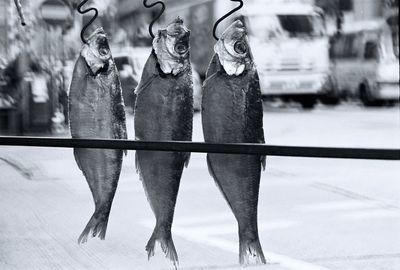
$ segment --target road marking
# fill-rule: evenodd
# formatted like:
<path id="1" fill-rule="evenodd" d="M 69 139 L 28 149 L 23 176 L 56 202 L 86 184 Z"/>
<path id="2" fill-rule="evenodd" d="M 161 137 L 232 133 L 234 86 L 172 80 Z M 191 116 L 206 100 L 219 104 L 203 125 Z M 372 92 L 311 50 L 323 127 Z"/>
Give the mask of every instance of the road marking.
<path id="1" fill-rule="evenodd" d="M 330 270 L 320 266 L 295 259 L 279 254 L 267 251 L 264 250 L 264 254 L 268 261 L 268 264 L 278 264 L 289 269 L 294 270 Z M 210 246 L 229 252 L 235 253 L 239 253 L 239 248 L 237 244 L 232 241 L 227 240 L 215 237 L 199 237 L 194 234 L 189 235 L 177 233 L 176 234 L 193 242 Z"/>
<path id="2" fill-rule="evenodd" d="M 384 201 L 386 200 L 375 199 L 371 197 L 345 189 L 336 186 L 323 183 L 316 182 L 311 185 L 311 187 L 312 187 L 329 192 L 341 195 L 350 199 L 352 199 L 367 202 L 371 202 L 378 203 L 380 207 L 380 208 L 393 209 L 400 209 L 400 207 L 398 204 L 390 202 Z"/>
<path id="3" fill-rule="evenodd" d="M 216 223 L 214 222 L 231 221 L 235 222 L 235 219 L 233 214 L 229 212 L 222 212 L 220 213 L 212 213 L 205 215 L 188 216 L 176 218 L 174 220 L 174 224 L 178 226 L 189 226 L 193 225 L 199 227 L 199 224 L 208 224 L 211 222 Z"/>
<path id="4" fill-rule="evenodd" d="M 231 213 L 224 212 L 222 213 L 215 213 L 205 216 L 201 216 L 178 218 L 175 221 L 173 227 L 173 234 L 195 243 L 211 246 L 228 252 L 239 253 L 239 248 L 238 244 L 233 240 L 227 240 L 217 236 L 219 236 L 227 234 L 237 233 L 237 226 L 236 222 L 232 217 Z M 267 251 L 264 250 L 264 254 L 268 260 L 268 263 L 274 264 L 278 264 L 291 270 L 330 270 L 327 268 L 323 267 L 276 253 Z M 288 228 L 296 225 L 296 222 L 285 220 L 276 220 L 278 221 L 263 222 L 259 223 L 259 230 L 262 231 Z M 141 222 L 142 225 L 150 229 L 154 227 L 154 220 L 148 220 L 148 219 Z M 230 219 L 230 223 L 225 222 Z"/>
<path id="5" fill-rule="evenodd" d="M 313 258 L 309 259 L 310 261 L 317 262 L 317 261 L 322 262 L 347 261 L 357 261 L 374 260 L 378 260 L 383 259 L 381 260 L 390 259 L 400 259 L 400 253 L 394 253 L 390 254 L 369 254 L 363 255 L 343 256 L 331 257 Z"/>
<path id="6" fill-rule="evenodd" d="M 301 205 L 297 207 L 297 210 L 304 212 L 314 212 L 335 211 L 358 210 L 363 209 L 379 208 L 380 204 L 376 202 L 370 202 L 351 200 L 348 200 L 344 201 L 337 201 L 317 203 Z"/>
<path id="7" fill-rule="evenodd" d="M 10 166 L 19 172 L 24 177 L 28 180 L 32 180 L 34 177 L 34 168 L 33 164 L 28 164 L 24 159 L 22 163 L 18 160 L 14 158 L 9 155 L 4 155 L 3 153 L 0 157 L 0 161 L 2 161 L 6 164 Z"/>
<path id="8" fill-rule="evenodd" d="M 182 232 L 190 232 L 188 233 L 194 232 L 199 235 L 209 236 L 222 235 L 230 234 L 234 234 L 238 233 L 238 230 L 236 222 L 232 222 L 230 223 L 225 223 L 210 225 L 199 226 L 195 228 L 187 227 L 182 226 L 177 224 L 174 226 L 174 230 L 178 230 Z M 289 228 L 295 226 L 296 224 L 295 222 L 285 221 L 277 221 L 273 222 L 269 222 L 259 223 L 258 226 L 259 231 L 267 231 L 272 230 Z"/>
<path id="9" fill-rule="evenodd" d="M 342 219 L 351 220 L 376 219 L 391 218 L 395 218 L 400 220 L 400 213 L 397 211 L 390 210 L 384 209 L 376 209 L 378 210 L 373 210 L 362 212 L 357 212 L 349 213 L 338 215 L 338 218 Z"/>

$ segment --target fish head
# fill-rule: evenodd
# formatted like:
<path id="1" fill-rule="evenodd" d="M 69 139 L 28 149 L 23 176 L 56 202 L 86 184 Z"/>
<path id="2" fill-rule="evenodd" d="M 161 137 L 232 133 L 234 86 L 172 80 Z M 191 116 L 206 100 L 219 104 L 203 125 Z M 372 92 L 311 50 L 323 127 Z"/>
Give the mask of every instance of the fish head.
<path id="1" fill-rule="evenodd" d="M 221 64 L 228 75 L 234 75 L 238 76 L 242 74 L 245 70 L 251 68 L 253 64 L 252 56 L 247 35 L 246 29 L 244 25 L 240 20 L 237 20 L 229 26 L 223 33 L 219 40 L 215 45 L 214 49 L 219 59 Z"/>
<path id="2" fill-rule="evenodd" d="M 84 45 L 81 54 L 94 75 L 100 72 L 108 72 L 112 63 L 113 63 L 112 58 L 111 52 L 106 34 L 102 28 L 98 28 L 91 34 L 87 40 L 87 44 Z"/>
<path id="3" fill-rule="evenodd" d="M 166 29 L 159 30 L 153 42 L 153 48 L 158 60 L 160 67 L 164 74 L 170 74 L 177 75 L 190 67 L 190 32 L 184 24 L 182 19 L 178 17 L 172 23 L 168 25 Z"/>

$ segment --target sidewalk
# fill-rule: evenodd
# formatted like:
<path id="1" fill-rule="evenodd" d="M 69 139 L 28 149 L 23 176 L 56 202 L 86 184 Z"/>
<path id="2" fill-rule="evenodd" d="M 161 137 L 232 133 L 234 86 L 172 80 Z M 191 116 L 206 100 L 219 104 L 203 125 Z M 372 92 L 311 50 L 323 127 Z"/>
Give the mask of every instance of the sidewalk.
<path id="1" fill-rule="evenodd" d="M 77 245 L 77 238 L 93 211 L 91 195 L 86 183 L 74 163 L 70 149 L 33 149 L 1 148 L 1 155 L 20 161 L 16 166 L 0 161 L 0 204 L 3 209 L 0 214 L 0 269 L 173 269 L 172 264 L 164 258 L 160 248 L 157 248 L 155 257 L 148 261 L 144 247 L 152 229 L 146 229 L 137 222 L 144 219 L 153 219 L 140 183 L 133 171 L 132 160 L 125 162 L 127 167 L 122 175 L 110 218 L 107 240 L 90 239 L 86 245 Z M 179 250 L 181 264 L 178 269 L 192 270 L 199 269 L 242 269 L 237 263 L 237 255 L 216 250 L 211 255 L 207 247 L 181 239 L 179 236 L 175 236 L 175 243 Z M 271 264 L 267 266 L 250 266 L 245 269 L 283 270 L 288 269 L 277 264 Z M 212 266 L 203 260 L 203 253 L 220 263 Z M 127 215 L 127 210 L 133 213 Z"/>
<path id="2" fill-rule="evenodd" d="M 262 175 L 259 202 L 259 234 L 266 257 L 273 260 L 275 264 L 264 266 L 252 266 L 245 269 L 300 270 L 326 269 L 337 270 L 398 270 L 400 263 L 399 236 L 398 229 L 400 224 L 399 201 L 400 186 L 398 180 L 399 162 L 328 159 L 310 159 L 267 157 L 267 169 Z M 129 151 L 124 163 L 121 177 L 111 213 L 106 242 L 92 239 L 85 245 L 79 247 L 76 240 L 92 214 L 93 203 L 87 183 L 75 163 L 72 149 L 8 147 L 0 147 L 0 202 L 3 209 L 0 213 L 0 269 L 172 269 L 172 265 L 157 248 L 155 257 L 148 261 L 144 248 L 154 226 L 154 218 L 135 170 L 134 151 Z M 189 270 L 242 269 L 238 264 L 238 250 L 236 222 L 229 208 L 208 172 L 204 154 L 193 154 L 190 163 L 183 176 L 175 212 L 173 235 L 180 261 L 179 269 Z M 318 143 L 329 146 L 350 146 L 356 141 L 355 147 L 392 147 L 399 143 L 394 138 L 398 130 L 398 114 L 394 115 L 395 110 L 381 111 L 376 115 L 364 115 L 365 112 L 335 112 L 320 110 L 312 113 L 270 113 L 267 118 L 266 133 L 270 144 L 312 145 Z M 194 141 L 202 141 L 200 117 L 196 115 Z M 133 139 L 132 118 L 128 123 L 128 134 Z M 371 130 L 367 128 L 379 122 L 379 129 Z M 340 132 L 331 132 L 340 128 Z"/>

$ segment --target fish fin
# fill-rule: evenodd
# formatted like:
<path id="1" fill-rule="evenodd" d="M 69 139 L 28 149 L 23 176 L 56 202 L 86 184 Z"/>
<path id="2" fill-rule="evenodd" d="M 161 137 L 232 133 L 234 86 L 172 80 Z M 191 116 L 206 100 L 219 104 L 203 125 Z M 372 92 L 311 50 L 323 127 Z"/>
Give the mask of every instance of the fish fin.
<path id="1" fill-rule="evenodd" d="M 138 95 L 142 91 L 146 89 L 152 82 L 155 78 L 159 76 L 159 73 L 157 69 L 157 59 L 155 54 L 153 50 L 147 61 L 143 69 L 142 76 L 139 83 L 136 88 L 135 90 L 135 94 Z"/>
<path id="2" fill-rule="evenodd" d="M 114 108 L 114 114 L 113 131 L 113 135 L 115 139 L 123 140 L 127 140 L 126 118 L 125 112 L 124 105 L 123 103 L 118 103 Z"/>
<path id="3" fill-rule="evenodd" d="M 139 177 L 142 182 L 142 179 L 140 171 L 139 163 L 138 159 L 138 155 L 139 154 L 135 153 L 135 161 L 136 173 L 139 174 Z"/>
<path id="4" fill-rule="evenodd" d="M 262 156 L 260 157 L 261 161 L 261 165 L 264 172 L 266 168 L 266 160 L 267 156 Z"/>
<path id="5" fill-rule="evenodd" d="M 249 130 L 248 140 L 253 141 L 251 142 L 265 143 L 264 131 L 263 126 L 263 113 L 262 96 L 260 88 L 259 77 L 257 71 L 255 71 L 252 77 L 249 81 L 247 95 L 248 103 L 247 101 L 248 121 L 249 125 L 247 129 Z"/>
<path id="6" fill-rule="evenodd" d="M 247 112 L 248 122 L 247 133 L 246 137 L 248 142 L 256 142 L 261 144 L 265 144 L 265 141 L 263 125 L 263 111 L 262 98 L 259 81 L 259 77 L 257 71 L 255 70 L 253 75 L 248 85 L 248 90 L 246 94 L 248 99 L 247 106 Z M 266 156 L 261 156 L 260 160 L 263 170 L 265 170 L 266 164 Z"/>
<path id="7" fill-rule="evenodd" d="M 184 165 L 185 163 L 185 168 L 188 168 L 189 162 L 190 164 L 191 153 L 184 153 L 185 157 L 185 161 Z"/>
<path id="8" fill-rule="evenodd" d="M 154 75 L 152 76 L 146 80 L 144 80 L 142 79 L 136 89 L 135 92 L 136 95 L 139 95 L 140 93 L 141 92 L 148 88 L 151 84 L 152 84 L 153 80 L 158 76 Z"/>
<path id="9" fill-rule="evenodd" d="M 139 179 L 142 183 L 145 195 L 146 198 L 153 212 L 155 213 L 154 207 L 152 201 L 150 200 L 150 196 L 149 196 L 147 188 L 145 184 L 143 174 L 141 172 L 139 162 L 138 152 L 136 152 L 135 159 L 136 171 L 139 176 Z"/>
<path id="10" fill-rule="evenodd" d="M 161 232 L 161 230 L 155 229 L 151 237 L 146 246 L 146 250 L 148 254 L 148 259 L 150 259 L 155 253 L 155 248 L 156 242 L 159 242 L 161 246 L 162 251 L 163 251 L 167 258 L 171 260 L 176 270 L 179 263 L 178 256 L 174 245 L 172 237 L 170 233 Z"/>
<path id="11" fill-rule="evenodd" d="M 73 153 L 74 151 L 74 154 L 75 160 L 77 164 L 79 169 L 83 172 L 82 166 L 80 161 L 79 156 L 77 152 L 80 150 L 78 149 L 74 149 Z"/>
<path id="12" fill-rule="evenodd" d="M 139 180 L 142 182 L 145 193 L 147 200 L 149 203 L 152 209 L 153 209 L 153 207 L 150 199 L 149 198 L 147 190 L 143 180 L 143 176 L 140 169 L 138 153 L 137 151 L 135 154 L 135 162 L 136 172 L 139 176 Z"/>
<path id="13" fill-rule="evenodd" d="M 108 216 L 100 215 L 96 215 L 98 214 L 94 213 L 83 231 L 78 239 L 78 244 L 83 244 L 87 242 L 89 236 L 94 237 L 98 236 L 101 240 L 105 239 L 108 221 Z"/>
<path id="14" fill-rule="evenodd" d="M 210 157 L 211 156 L 207 155 L 207 161 L 208 169 L 210 174 L 214 180 L 221 193 L 223 194 L 224 198 L 228 204 L 231 209 L 232 210 L 233 210 L 232 206 L 228 198 L 223 189 L 219 183 L 218 179 L 215 173 L 211 162 Z"/>
<path id="15" fill-rule="evenodd" d="M 213 169 L 209 155 L 207 155 L 207 162 L 209 174 L 211 175 L 214 180 L 216 180 L 217 179 Z"/>
<path id="16" fill-rule="evenodd" d="M 126 121 L 126 116 L 124 100 L 123 98 L 121 84 L 120 80 L 118 76 L 115 76 L 115 82 L 114 82 L 116 87 L 114 91 L 113 92 L 113 104 L 114 102 L 113 111 L 113 128 L 114 138 L 117 139 L 127 140 L 128 138 L 127 134 Z M 127 154 L 127 150 L 124 150 L 125 157 Z"/>
<path id="17" fill-rule="evenodd" d="M 222 66 L 221 65 L 217 54 L 214 54 L 214 55 L 211 61 L 207 70 L 205 80 L 204 79 L 202 90 L 205 91 L 205 86 L 208 80 L 211 80 L 215 75 L 216 77 L 217 72 L 221 70 Z"/>
<path id="18" fill-rule="evenodd" d="M 210 77 L 211 76 L 216 73 L 216 72 L 220 70 L 220 67 L 221 65 L 219 61 L 218 55 L 215 53 L 213 56 L 211 61 L 208 67 L 206 74 L 206 78 Z"/>
<path id="19" fill-rule="evenodd" d="M 258 238 L 255 240 L 241 240 L 239 246 L 240 244 L 239 253 L 239 261 L 241 265 L 245 265 L 249 264 L 250 259 L 250 255 L 251 256 L 255 259 L 257 264 L 265 264 L 267 263 L 263 253 L 261 245 Z"/>

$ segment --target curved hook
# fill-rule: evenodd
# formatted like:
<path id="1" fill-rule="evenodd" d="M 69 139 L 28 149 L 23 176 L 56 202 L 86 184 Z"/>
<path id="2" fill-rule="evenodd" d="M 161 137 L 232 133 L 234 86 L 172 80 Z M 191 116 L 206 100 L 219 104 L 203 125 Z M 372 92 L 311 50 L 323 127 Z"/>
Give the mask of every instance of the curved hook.
<path id="1" fill-rule="evenodd" d="M 219 39 L 216 34 L 216 31 L 219 24 L 228 17 L 234 13 L 242 8 L 244 4 L 243 1 L 244 0 L 230 0 L 233 2 L 239 2 L 239 6 L 235 8 L 219 19 L 215 24 L 213 30 L 213 34 L 214 38 L 218 41 Z"/>
<path id="2" fill-rule="evenodd" d="M 162 6 L 162 7 L 159 13 L 153 20 L 150 24 L 149 27 L 149 33 L 153 39 L 155 37 L 153 33 L 153 26 L 155 22 L 159 19 L 164 12 L 165 10 L 165 3 L 161 1 L 156 2 L 152 4 L 148 4 L 147 1 L 148 0 L 143 0 L 143 4 L 146 8 L 150 8 L 158 4 L 161 4 Z"/>
<path id="3" fill-rule="evenodd" d="M 20 0 L 14 0 L 15 5 L 21 21 L 21 25 L 24 26 L 26 26 L 26 24 L 24 15 L 21 3 L 20 4 Z"/>
<path id="4" fill-rule="evenodd" d="M 88 27 L 95 21 L 98 16 L 98 10 L 95 8 L 91 8 L 84 10 L 82 10 L 82 7 L 90 0 L 83 0 L 77 7 L 77 11 L 81 14 L 85 14 L 91 11 L 93 11 L 95 12 L 93 17 L 82 29 L 80 36 L 81 36 L 81 40 L 86 44 L 88 43 L 87 40 L 85 40 L 84 34 Z"/>

